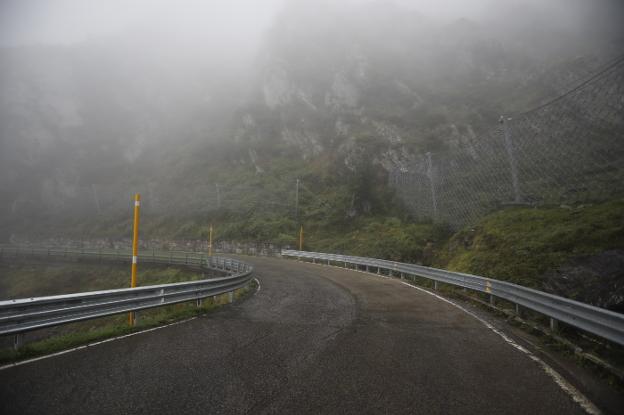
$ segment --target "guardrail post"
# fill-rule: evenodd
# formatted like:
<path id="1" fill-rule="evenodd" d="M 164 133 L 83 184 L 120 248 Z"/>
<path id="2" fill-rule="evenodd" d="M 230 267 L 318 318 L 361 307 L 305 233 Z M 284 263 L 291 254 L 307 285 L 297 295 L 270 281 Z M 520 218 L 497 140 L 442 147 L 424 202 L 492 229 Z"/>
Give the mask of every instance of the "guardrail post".
<path id="1" fill-rule="evenodd" d="M 434 290 L 436 290 L 437 292 L 438 288 L 438 281 L 436 280 L 434 280 Z"/>
<path id="2" fill-rule="evenodd" d="M 233 301 L 234 293 L 235 292 L 231 291 L 229 292 L 228 293 L 228 302 L 231 304 Z"/>
<path id="3" fill-rule="evenodd" d="M 495 296 L 493 294 L 489 294 L 489 302 L 491 306 L 495 306 L 496 302 Z"/>
<path id="4" fill-rule="evenodd" d="M 559 321 L 551 317 L 550 320 L 550 330 L 553 332 L 557 332 L 559 329 Z"/>
<path id="5" fill-rule="evenodd" d="M 523 307 L 516 303 L 515 306 L 515 314 L 520 318 L 524 318 L 524 312 Z"/>
<path id="6" fill-rule="evenodd" d="M 196 307 L 199 308 L 202 306 L 203 302 L 203 298 L 198 298 L 196 301 Z"/>
<path id="7" fill-rule="evenodd" d="M 22 346 L 23 344 L 24 334 L 22 333 L 16 333 L 14 337 L 13 347 L 15 351 L 19 350 Z"/>

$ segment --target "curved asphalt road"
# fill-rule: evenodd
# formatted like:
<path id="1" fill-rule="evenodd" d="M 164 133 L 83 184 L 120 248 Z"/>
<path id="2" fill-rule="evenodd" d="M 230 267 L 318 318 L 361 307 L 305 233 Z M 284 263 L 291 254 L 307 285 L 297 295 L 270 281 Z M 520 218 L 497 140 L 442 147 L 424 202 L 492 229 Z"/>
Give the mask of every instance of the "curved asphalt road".
<path id="1" fill-rule="evenodd" d="M 302 413 L 325 414 L 329 413 L 514 414 L 579 414 L 584 412 L 538 365 L 468 314 L 423 292 L 409 288 L 397 281 L 339 269 L 276 259 L 245 258 L 255 264 L 262 290 L 246 300 L 192 321 L 0 371 L 0 414 L 58 413 L 71 414 L 111 414 Z"/>

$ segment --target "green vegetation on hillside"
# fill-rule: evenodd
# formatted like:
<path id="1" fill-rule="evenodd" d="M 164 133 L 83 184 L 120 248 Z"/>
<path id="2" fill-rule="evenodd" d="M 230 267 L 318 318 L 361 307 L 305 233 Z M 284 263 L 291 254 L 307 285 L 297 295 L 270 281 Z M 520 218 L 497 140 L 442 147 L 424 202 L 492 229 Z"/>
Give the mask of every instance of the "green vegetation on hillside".
<path id="1" fill-rule="evenodd" d="M 575 208 L 563 207 L 530 208 L 518 207 L 502 210 L 486 217 L 474 226 L 465 228 L 452 237 L 436 259 L 435 265 L 453 270 L 471 273 L 504 280 L 532 287 L 542 288 L 540 276 L 559 267 L 571 259 L 579 256 L 597 254 L 607 250 L 624 248 L 624 199 L 602 204 L 581 206 Z"/>
<path id="2" fill-rule="evenodd" d="M 356 226 L 343 232 L 336 232 L 322 231 L 317 234 L 312 233 L 307 237 L 305 249 L 324 252 L 335 252 L 361 256 L 381 258 L 399 261 L 430 264 L 437 250 L 450 236 L 450 229 L 443 225 L 436 225 L 429 223 L 412 223 L 392 217 L 388 218 L 380 218 L 373 217 L 360 220 Z"/>

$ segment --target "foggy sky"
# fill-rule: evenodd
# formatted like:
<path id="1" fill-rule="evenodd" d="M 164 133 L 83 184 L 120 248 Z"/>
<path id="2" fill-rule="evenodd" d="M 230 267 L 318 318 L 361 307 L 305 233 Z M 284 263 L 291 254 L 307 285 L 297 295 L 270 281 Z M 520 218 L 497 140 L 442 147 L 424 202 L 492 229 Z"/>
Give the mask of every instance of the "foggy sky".
<path id="1" fill-rule="evenodd" d="M 3 0 L 0 6 L 0 43 L 7 44 L 54 43 L 73 43 L 100 36 L 131 33 L 137 30 L 152 32 L 157 31 L 173 36 L 204 38 L 211 36 L 217 36 L 228 39 L 252 39 L 266 28 L 275 12 L 280 6 L 283 0 L 226 0 L 90 0 Z"/>
<path id="2" fill-rule="evenodd" d="M 69 44 L 103 36 L 129 35 L 143 32 L 186 41 L 246 44 L 251 47 L 255 45 L 274 17 L 285 5 L 295 6 L 299 3 L 321 4 L 322 0 L 105 0 L 1 0 L 0 5 L 0 45 L 13 45 L 38 43 L 55 44 Z M 620 19 L 622 14 L 599 16 L 610 2 L 610 10 L 617 1 L 601 0 L 518 0 L 510 1 L 476 0 L 393 0 L 333 0 L 326 3 L 343 5 L 350 7 L 360 3 L 394 3 L 410 7 L 429 17 L 445 19 L 476 18 L 487 16 L 489 12 L 504 5 L 509 9 L 533 9 L 555 25 L 564 23 L 575 26 L 583 24 L 587 19 L 597 26 L 602 25 L 596 18 Z"/>

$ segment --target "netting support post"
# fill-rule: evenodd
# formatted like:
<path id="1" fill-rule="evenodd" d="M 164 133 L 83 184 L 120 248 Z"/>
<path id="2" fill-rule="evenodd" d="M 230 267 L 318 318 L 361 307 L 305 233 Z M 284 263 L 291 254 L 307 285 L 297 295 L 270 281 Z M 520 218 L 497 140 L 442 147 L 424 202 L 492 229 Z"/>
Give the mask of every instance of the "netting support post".
<path id="1" fill-rule="evenodd" d="M 517 161 L 514 154 L 512 137 L 511 136 L 508 123 L 511 119 L 501 115 L 499 121 L 502 125 L 506 152 L 507 152 L 511 175 L 512 181 L 512 185 L 514 197 L 514 203 L 520 203 L 521 199 L 519 185 L 518 174 Z"/>
<path id="2" fill-rule="evenodd" d="M 435 187 L 434 183 L 433 170 L 432 160 L 432 156 L 431 152 L 426 152 L 427 162 L 427 177 L 429 178 L 432 201 L 433 219 L 435 222 L 437 219 L 437 203 Z"/>

